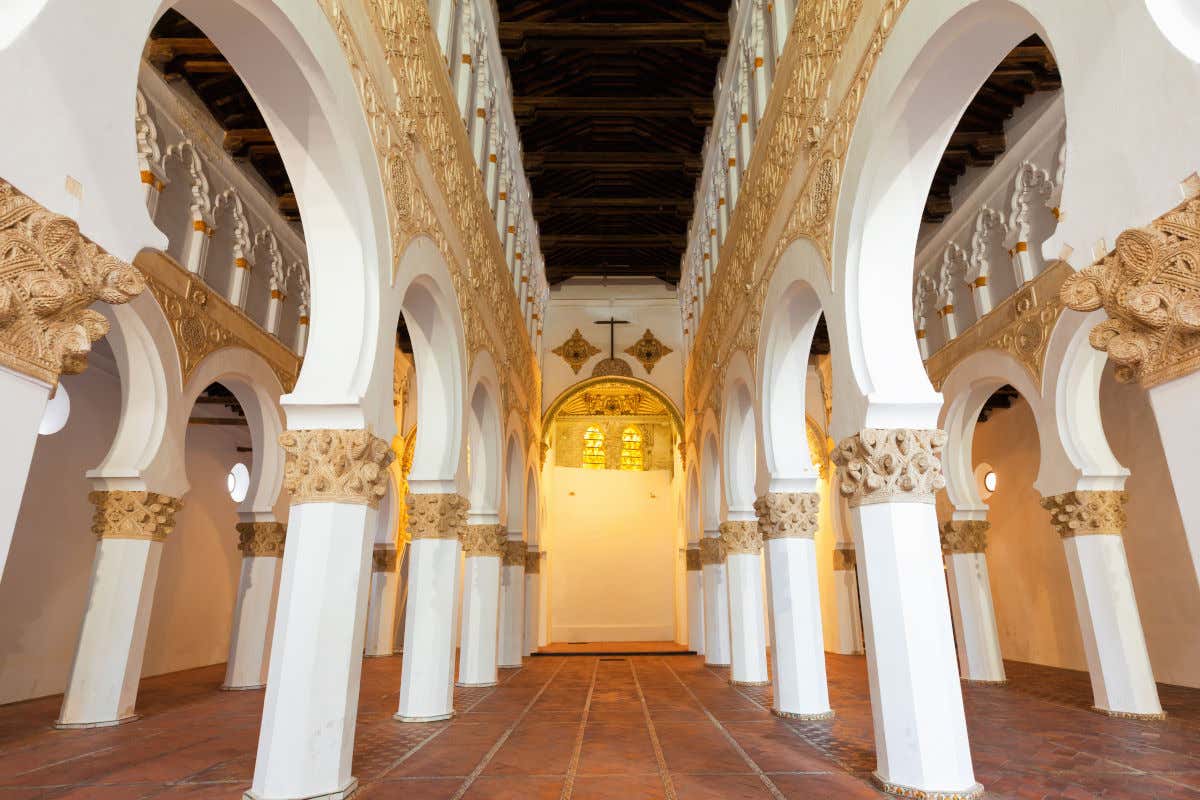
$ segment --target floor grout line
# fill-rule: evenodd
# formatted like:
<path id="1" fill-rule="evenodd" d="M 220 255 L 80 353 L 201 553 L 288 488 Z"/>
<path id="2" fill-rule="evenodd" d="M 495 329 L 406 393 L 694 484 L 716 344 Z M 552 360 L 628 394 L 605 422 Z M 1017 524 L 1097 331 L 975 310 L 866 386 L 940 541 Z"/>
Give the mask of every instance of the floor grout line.
<path id="1" fill-rule="evenodd" d="M 496 754 L 546 691 L 550 684 L 566 664 L 565 658 L 549 676 L 546 681 L 513 722 L 504 732 L 483 757 L 456 792 L 451 796 L 450 800 L 460 800 L 486 768 Z"/>
<path id="2" fill-rule="evenodd" d="M 600 659 L 596 658 L 583 713 L 561 795 L 559 800 L 570 800 L 573 792 L 575 778 L 578 770 L 584 738 L 592 701 L 596 684 Z"/>
<path id="3" fill-rule="evenodd" d="M 659 738 L 647 705 L 637 672 L 634 660 L 630 658 L 629 662 L 634 682 L 654 751 L 667 800 L 675 800 L 677 797 L 671 777 L 667 767 Z"/>
<path id="4" fill-rule="evenodd" d="M 670 672 L 689 695 L 700 707 L 703 712 L 722 735 L 757 776 L 776 800 L 787 800 L 786 796 L 757 763 L 741 746 L 727 729 L 709 710 L 690 687 L 686 684 L 674 669 L 664 661 L 663 665 Z"/>

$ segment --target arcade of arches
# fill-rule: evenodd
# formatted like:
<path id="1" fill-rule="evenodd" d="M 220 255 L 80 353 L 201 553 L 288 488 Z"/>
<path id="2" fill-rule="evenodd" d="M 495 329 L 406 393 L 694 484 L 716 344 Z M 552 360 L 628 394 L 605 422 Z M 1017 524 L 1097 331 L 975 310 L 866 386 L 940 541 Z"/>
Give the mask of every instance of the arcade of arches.
<path id="1" fill-rule="evenodd" d="M 0 24 L 0 441 L 0 798 L 500 798 L 1200 798 L 1200 145 L 1200 14 L 1185 0 L 946 0 L 121 0 L 15 0 Z"/>

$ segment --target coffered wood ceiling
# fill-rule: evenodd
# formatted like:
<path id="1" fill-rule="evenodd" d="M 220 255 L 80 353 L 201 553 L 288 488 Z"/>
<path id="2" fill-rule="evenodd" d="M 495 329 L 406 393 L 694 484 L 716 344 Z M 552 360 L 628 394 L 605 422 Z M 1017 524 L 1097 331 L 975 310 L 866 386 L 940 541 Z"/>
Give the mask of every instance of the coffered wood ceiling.
<path id="1" fill-rule="evenodd" d="M 652 276 L 677 284 L 696 183 L 701 173 L 704 130 L 712 120 L 717 66 L 729 43 L 727 0 L 499 0 L 500 39 L 512 76 L 515 116 L 522 136 L 525 171 L 530 178 L 548 278 L 552 284 L 576 276 Z"/>

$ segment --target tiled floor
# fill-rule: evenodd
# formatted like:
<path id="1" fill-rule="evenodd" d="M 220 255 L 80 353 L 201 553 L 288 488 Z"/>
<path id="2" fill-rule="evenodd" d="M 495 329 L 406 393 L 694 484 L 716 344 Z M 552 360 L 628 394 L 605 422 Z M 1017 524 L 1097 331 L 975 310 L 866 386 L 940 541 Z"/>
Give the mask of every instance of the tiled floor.
<path id="1" fill-rule="evenodd" d="M 827 723 L 786 723 L 768 714 L 770 689 L 736 691 L 696 656 L 542 657 L 527 660 L 524 669 L 504 671 L 500 687 L 457 691 L 458 716 L 451 722 L 412 725 L 393 722 L 401 664 L 398 657 L 365 661 L 354 769 L 362 784 L 361 798 L 440 798 L 714 799 L 767 798 L 880 798 L 866 780 L 874 761 L 864 659 L 829 656 L 830 693 L 839 717 Z M 142 720 L 117 728 L 77 731 L 51 730 L 60 697 L 0 707 L 0 799 L 133 800 L 137 798 L 237 798 L 251 778 L 262 694 L 217 692 L 223 669 L 212 667 L 144 680 L 139 701 Z M 965 688 L 976 773 L 992 798 L 1200 798 L 1200 691 L 1162 687 L 1163 703 L 1172 717 L 1159 723 L 1109 719 L 1087 710 L 1090 699 L 1086 675 L 1009 663 L 1010 686 Z"/>

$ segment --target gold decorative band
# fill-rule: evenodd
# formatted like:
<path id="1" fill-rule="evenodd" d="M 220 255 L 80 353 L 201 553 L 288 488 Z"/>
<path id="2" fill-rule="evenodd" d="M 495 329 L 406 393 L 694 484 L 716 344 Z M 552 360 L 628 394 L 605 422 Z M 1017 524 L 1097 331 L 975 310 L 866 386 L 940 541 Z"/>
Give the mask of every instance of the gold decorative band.
<path id="1" fill-rule="evenodd" d="M 987 533 L 990 527 L 990 522 L 983 520 L 952 520 L 946 522 L 941 529 L 941 545 L 944 554 L 954 554 L 985 553 L 987 546 Z"/>
<path id="2" fill-rule="evenodd" d="M 758 518 L 758 528 L 764 540 L 795 538 L 813 539 L 819 526 L 819 516 L 820 496 L 815 493 L 769 493 L 755 500 L 754 508 Z"/>
<path id="3" fill-rule="evenodd" d="M 1041 505 L 1050 513 L 1052 526 L 1063 539 L 1091 535 L 1122 535 L 1127 523 L 1125 505 L 1128 495 L 1125 491 L 1100 491 L 1078 490 L 1041 499 Z"/>
<path id="4" fill-rule="evenodd" d="M 157 493 L 145 491 L 110 490 L 89 492 L 88 499 L 95 507 L 91 529 L 98 539 L 135 539 L 163 542 L 173 530 L 175 514 L 182 505 L 180 499 Z"/>
<path id="5" fill-rule="evenodd" d="M 694 547 L 689 547 L 685 550 L 686 568 L 687 571 L 700 571 L 702 566 L 701 559 L 701 552 L 698 546 Z"/>
<path id="6" fill-rule="evenodd" d="M 699 549 L 701 565 L 715 565 L 724 563 L 725 559 L 725 554 L 724 547 L 720 538 L 706 536 L 699 541 Z"/>
<path id="7" fill-rule="evenodd" d="M 286 524 L 274 520 L 264 522 L 245 522 L 237 523 L 235 528 L 239 536 L 239 549 L 245 557 L 282 557 L 284 549 L 286 536 Z"/>
<path id="8" fill-rule="evenodd" d="M 465 557 L 502 557 L 506 549 L 506 530 L 504 526 L 499 524 L 481 524 L 477 525 L 466 525 L 461 529 L 460 538 Z"/>
<path id="9" fill-rule="evenodd" d="M 409 494 L 407 498 L 408 524 L 408 532 L 412 540 L 429 539 L 455 540 L 460 538 L 460 532 L 466 524 L 469 502 L 461 495 L 449 493 Z"/>
<path id="10" fill-rule="evenodd" d="M 525 542 L 520 540 L 508 540 L 503 558 L 503 565 L 524 567 L 526 563 L 527 546 Z"/>
<path id="11" fill-rule="evenodd" d="M 293 505 L 328 502 L 364 505 L 375 508 L 386 493 L 389 476 L 387 468 L 395 456 L 388 443 L 365 430 L 314 429 L 285 431 L 278 439 L 286 455 L 284 488 L 291 493 Z"/>
<path id="12" fill-rule="evenodd" d="M 748 521 L 730 521 L 722 522 L 720 526 L 721 539 L 726 556 L 745 554 L 755 555 L 761 553 L 762 547 L 762 539 L 757 520 Z"/>
<path id="13" fill-rule="evenodd" d="M 395 572 L 398 562 L 398 550 L 394 547 L 387 545 L 375 545 L 373 550 L 372 559 L 372 572 Z"/>

